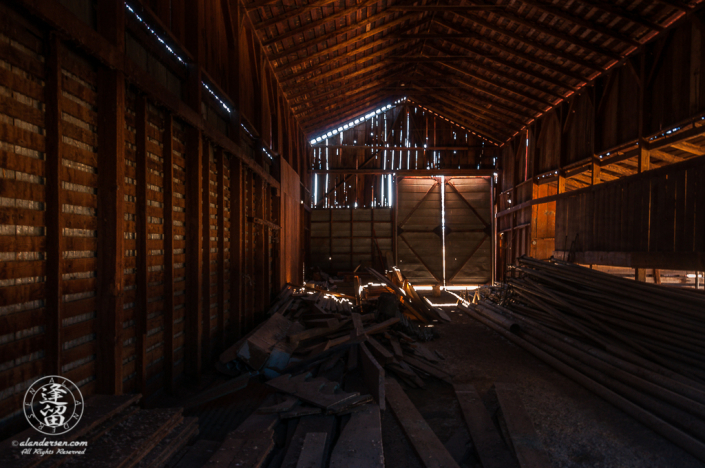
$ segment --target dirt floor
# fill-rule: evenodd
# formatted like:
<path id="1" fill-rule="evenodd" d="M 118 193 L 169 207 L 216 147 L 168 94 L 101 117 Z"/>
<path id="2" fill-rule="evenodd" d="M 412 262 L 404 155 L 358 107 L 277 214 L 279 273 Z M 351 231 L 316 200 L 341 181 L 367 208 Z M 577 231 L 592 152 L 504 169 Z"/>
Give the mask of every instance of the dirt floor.
<path id="1" fill-rule="evenodd" d="M 454 375 L 457 382 L 474 384 L 497 423 L 498 406 L 493 390 L 494 382 L 506 382 L 514 385 L 528 412 L 555 468 L 609 467 L 690 468 L 705 466 L 687 453 L 508 341 L 493 331 L 461 312 L 446 308 L 453 319 L 452 323 L 437 326 L 438 338 L 426 344 L 430 349 L 440 351 L 447 359 L 440 364 Z M 456 459 L 462 459 L 461 467 L 482 468 L 474 451 L 452 387 L 440 381 L 429 381 L 425 389 L 406 389 L 408 395 L 436 434 Z M 186 411 L 185 416 L 199 416 L 200 432 L 198 439 L 221 441 L 258 407 L 271 390 L 254 378 L 247 388 L 229 396 Z M 410 468 L 423 467 L 389 408 L 382 416 L 385 459 L 387 468 Z M 179 396 L 163 399 L 158 406 L 173 406 L 195 394 L 200 389 L 182 390 Z M 222 383 L 228 379 L 213 372 L 202 379 L 200 390 Z"/>
<path id="2" fill-rule="evenodd" d="M 495 382 L 507 382 L 515 386 L 552 461 L 552 466 L 557 468 L 608 467 L 688 468 L 705 466 L 687 453 L 617 409 L 462 312 L 450 312 L 453 323 L 438 326 L 439 337 L 426 345 L 431 349 L 440 351 L 446 358 L 442 363 L 447 371 L 451 372 L 459 383 L 472 383 L 477 389 L 491 413 L 496 414 L 498 406 L 492 387 Z M 423 389 L 407 389 L 407 393 L 439 438 L 454 455 L 472 446 L 452 388 L 440 381 Z M 388 410 L 383 419 L 386 466 L 392 468 L 421 467 L 392 413 Z M 471 449 L 465 455 L 464 467 L 482 467 Z"/>

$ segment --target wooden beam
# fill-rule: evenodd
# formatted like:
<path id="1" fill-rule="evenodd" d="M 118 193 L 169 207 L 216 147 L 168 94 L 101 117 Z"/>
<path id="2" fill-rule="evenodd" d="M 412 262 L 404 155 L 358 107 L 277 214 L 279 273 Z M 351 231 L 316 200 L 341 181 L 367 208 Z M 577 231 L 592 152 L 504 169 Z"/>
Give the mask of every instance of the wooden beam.
<path id="1" fill-rule="evenodd" d="M 445 35 L 449 37 L 440 38 L 451 45 L 475 56 L 503 67 L 506 67 L 520 73 L 549 84 L 568 90 L 577 91 L 577 87 L 571 85 L 565 81 L 558 80 L 544 74 L 539 73 L 529 68 L 508 60 L 503 59 L 498 55 L 490 55 L 479 51 L 470 47 L 457 39 L 458 35 Z"/>
<path id="2" fill-rule="evenodd" d="M 186 193 L 186 294 L 185 325 L 186 334 L 184 348 L 185 374 L 195 380 L 200 379 L 202 360 L 202 332 L 203 328 L 202 295 L 203 264 L 202 235 L 202 189 L 203 159 L 202 136 L 199 130 L 188 127 L 186 131 L 186 152 L 187 170 Z"/>
<path id="3" fill-rule="evenodd" d="M 554 47 L 534 41 L 522 35 L 515 33 L 484 18 L 475 14 L 455 13 L 458 17 L 471 22 L 482 28 L 486 28 L 496 33 L 536 49 L 571 62 L 593 71 L 601 72 L 605 69 L 599 65 L 581 58 L 569 53 L 564 52 Z M 528 60 L 535 61 L 533 54 L 523 53 L 521 57 L 526 56 Z M 488 38 L 478 35 L 478 40 L 484 43 L 487 43 Z M 550 69 L 556 69 L 555 63 L 548 61 Z M 510 48 L 512 55 L 518 54 L 516 48 Z M 493 37 L 490 41 L 494 48 L 497 41 Z M 540 27 L 534 24 L 531 28 Z M 455 29 L 459 27 L 465 30 L 461 26 L 454 26 Z M 444 26 L 449 24 L 447 22 L 443 22 Z M 545 28 L 541 28 L 542 34 Z"/>
<path id="4" fill-rule="evenodd" d="M 146 340 L 148 316 L 148 257 L 147 186 L 148 169 L 147 164 L 147 103 L 144 95 L 138 95 L 135 100 L 135 126 L 136 130 L 135 139 L 135 153 L 136 165 L 135 169 L 136 189 L 135 211 L 136 255 L 136 271 L 135 276 L 136 296 L 134 310 L 134 326 L 136 342 L 135 348 L 136 360 L 137 385 L 140 393 L 146 394 L 147 365 L 146 358 Z"/>
<path id="5" fill-rule="evenodd" d="M 332 22 L 337 19 L 357 12 L 364 8 L 371 6 L 377 3 L 377 0 L 367 0 L 362 3 L 343 9 L 335 13 L 323 17 L 319 19 L 292 29 L 282 34 L 273 37 L 262 42 L 262 46 L 266 47 L 277 42 L 281 42 L 285 40 L 328 23 Z"/>
<path id="6" fill-rule="evenodd" d="M 225 314 L 225 222 L 225 156 L 222 148 L 217 148 L 216 153 L 217 183 L 217 213 L 218 221 L 217 238 L 218 260 L 217 269 L 218 267 L 217 279 L 218 335 L 219 352 L 225 349 L 226 343 Z"/>
<path id="7" fill-rule="evenodd" d="M 538 113 L 543 112 L 544 108 L 540 108 L 517 100 L 504 94 L 493 91 L 489 88 L 466 82 L 455 74 L 451 74 L 446 79 L 451 77 L 463 83 L 467 83 L 469 88 L 481 93 L 483 93 L 493 98 L 511 104 L 524 110 L 520 111 L 513 108 L 514 113 L 525 117 L 534 118 Z M 485 102 L 495 102 L 494 100 L 485 98 Z M 513 109 L 510 107 L 504 106 L 505 109 Z M 424 70 L 428 70 L 428 67 L 423 66 Z M 447 63 L 442 65 L 447 66 Z"/>
<path id="8" fill-rule="evenodd" d="M 288 83 L 314 72 L 325 66 L 329 66 L 332 68 L 322 73 L 333 74 L 341 71 L 340 69 L 346 68 L 348 64 L 333 66 L 333 64 L 352 55 L 363 53 L 379 45 L 376 42 L 371 45 L 367 45 L 362 48 L 356 49 L 350 53 L 343 54 L 323 63 L 312 66 L 286 76 L 279 76 L 280 82 L 283 87 Z M 364 56 L 357 60 L 365 62 L 374 58 L 382 56 L 403 46 L 406 46 L 414 40 L 408 41 L 398 41 L 388 46 Z M 338 70 L 335 72 L 332 70 Z"/>
<path id="9" fill-rule="evenodd" d="M 598 33 L 604 36 L 635 47 L 639 47 L 643 44 L 621 33 L 603 25 L 592 19 L 588 19 L 574 15 L 563 9 L 542 3 L 535 0 L 519 0 L 523 3 L 550 15 L 557 17 L 581 27 Z M 538 28 L 544 33 L 572 43 L 580 47 L 611 58 L 615 60 L 621 60 L 621 56 L 612 52 L 594 46 L 582 40 L 575 36 L 561 33 L 559 31 L 549 30 L 543 24 L 533 21 L 528 21 L 517 15 L 511 15 L 511 19 L 516 22 L 525 21 L 522 23 L 532 28 Z"/>
<path id="10" fill-rule="evenodd" d="M 64 248 L 62 199 L 61 179 L 63 154 L 62 147 L 63 128 L 62 109 L 62 66 L 63 46 L 57 34 L 52 33 L 49 37 L 47 72 L 45 91 L 46 108 L 45 113 L 46 122 L 45 133 L 45 177 L 46 189 L 45 193 L 46 211 L 46 297 L 45 301 L 46 319 L 45 373 L 49 375 L 61 375 L 62 326 L 63 304 L 61 287 L 62 281 L 62 261 Z"/>
<path id="11" fill-rule="evenodd" d="M 327 44 L 327 41 L 339 38 L 341 35 L 355 31 L 361 28 L 367 28 L 367 25 L 376 23 L 377 21 L 386 20 L 395 14 L 387 9 L 343 27 L 337 27 L 337 24 L 335 30 L 309 40 L 304 37 L 304 41 L 286 49 L 281 52 L 269 55 L 270 60 L 273 62 L 292 55 L 302 50 L 306 50 L 310 47 L 323 43 Z"/>
<path id="12" fill-rule="evenodd" d="M 284 22 L 290 19 L 304 14 L 316 8 L 320 8 L 332 3 L 334 3 L 338 0 L 317 0 L 301 6 L 296 5 L 296 7 L 279 14 L 277 14 L 270 18 L 255 24 L 255 29 L 259 31 L 282 22 Z M 251 9 L 247 6 L 245 7 L 251 11 Z"/>
<path id="13" fill-rule="evenodd" d="M 240 161 L 236 159 L 230 159 L 230 262 L 229 266 L 230 274 L 230 298 L 229 302 L 230 312 L 230 322 L 229 339 L 239 337 L 243 334 L 244 324 L 244 314 L 243 289 L 242 291 L 244 265 L 243 260 L 244 256 L 243 245 L 245 227 L 243 209 L 244 196 L 243 191 L 244 187 L 242 166 Z"/>
<path id="14" fill-rule="evenodd" d="M 402 5 L 396 4 L 388 7 L 388 10 L 393 11 L 416 12 L 440 12 L 438 13 L 449 12 L 482 11 L 498 10 L 505 9 L 504 5 L 457 5 Z"/>
<path id="15" fill-rule="evenodd" d="M 163 157 L 164 185 L 163 189 L 164 205 L 164 313 L 164 387 L 172 394 L 175 388 L 174 375 L 174 355 L 175 347 L 174 332 L 175 308 L 174 299 L 174 249 L 174 179 L 173 118 L 170 114 L 166 114 L 163 147 Z"/>
<path id="16" fill-rule="evenodd" d="M 304 85 L 298 86 L 293 86 L 288 89 L 286 93 L 290 100 L 293 101 L 300 97 L 320 89 L 326 86 L 335 86 L 339 88 L 336 84 L 350 80 L 361 75 L 372 74 L 372 72 L 378 72 L 379 68 L 384 68 L 385 73 L 389 64 L 384 61 L 380 61 L 374 64 L 360 68 L 355 71 L 347 73 L 343 73 L 339 76 L 323 83 L 322 79 L 328 77 L 323 74 L 317 75 L 306 81 Z M 345 68 L 355 68 L 359 63 L 354 63 Z M 334 74 L 341 72 L 335 72 Z"/>
<path id="17" fill-rule="evenodd" d="M 442 107 L 438 107 L 434 101 L 428 101 L 426 97 L 422 95 L 413 94 L 411 97 L 424 107 L 440 115 L 442 115 L 452 119 L 464 126 L 470 130 L 479 134 L 484 138 L 496 144 L 501 145 L 503 141 L 505 141 L 509 135 L 497 129 L 490 130 L 489 127 L 483 125 L 484 130 L 478 129 L 477 124 L 470 123 L 467 118 L 453 111 L 454 110 Z"/>
<path id="18" fill-rule="evenodd" d="M 499 75 L 510 81 L 523 86 L 541 94 L 549 95 L 557 99 L 562 99 L 566 97 L 549 89 L 539 87 L 531 81 L 511 75 L 507 74 L 506 71 L 502 71 L 483 66 L 477 59 L 474 59 L 469 62 L 472 67 L 486 72 L 492 75 Z M 430 45 L 430 47 L 441 53 L 448 54 L 450 50 L 438 46 Z"/>
<path id="19" fill-rule="evenodd" d="M 505 114 L 499 113 L 499 109 L 510 113 L 517 117 L 522 122 L 533 119 L 536 113 L 530 110 L 525 110 L 505 104 L 487 96 L 478 95 L 473 92 L 478 89 L 455 74 L 442 73 L 441 71 L 427 67 L 422 67 L 427 76 L 427 80 L 431 80 L 436 83 L 449 83 L 461 85 L 463 98 L 467 102 L 477 102 L 482 108 L 491 109 L 496 109 L 497 116 L 503 118 L 508 118 Z M 508 117 L 513 120 L 518 120 L 514 117 Z"/>
<path id="20" fill-rule="evenodd" d="M 275 67 L 276 69 L 285 68 L 291 68 L 304 63 L 309 63 L 315 59 L 326 56 L 330 56 L 334 53 L 352 46 L 359 43 L 363 43 L 367 39 L 382 34 L 386 31 L 414 18 L 407 16 L 401 16 L 378 26 L 370 29 L 349 39 L 337 43 L 311 53 L 307 53 L 306 56 L 287 61 Z M 390 40 L 395 40 L 397 39 L 387 35 L 374 39 L 370 43 L 384 42 Z M 341 54 L 339 53 L 336 57 L 346 54 L 350 54 L 351 50 Z"/>
<path id="21" fill-rule="evenodd" d="M 633 13 L 625 8 L 604 2 L 591 0 L 579 0 L 579 2 L 594 8 L 607 12 L 636 24 L 643 26 L 655 31 L 660 32 L 664 31 L 665 28 L 657 24 L 642 17 L 637 13 Z"/>
<path id="22" fill-rule="evenodd" d="M 203 291 L 202 304 L 204 321 L 203 336 L 203 359 L 204 363 L 210 363 L 213 356 L 214 349 L 212 337 L 212 306 L 211 289 L 212 285 L 211 266 L 211 248 L 212 244 L 211 239 L 212 235 L 211 226 L 211 205 L 214 201 L 212 196 L 211 173 L 211 160 L 212 148 L 210 144 L 207 140 L 203 139 L 201 156 L 202 160 L 202 186 L 201 199 L 202 207 L 201 212 L 202 234 L 202 287 Z"/>
<path id="23" fill-rule="evenodd" d="M 328 124 L 326 128 L 337 127 L 339 123 L 349 120 L 351 115 L 353 116 L 362 114 L 370 110 L 380 107 L 388 102 L 388 94 L 376 91 L 365 97 L 363 102 L 358 102 L 350 104 L 346 106 L 337 106 L 318 113 L 311 116 L 312 120 L 307 121 L 305 117 L 301 119 L 302 125 L 308 134 L 313 128 L 322 123 Z"/>
<path id="24" fill-rule="evenodd" d="M 451 93 L 445 90 L 440 90 L 433 93 L 433 99 L 455 108 L 457 115 L 463 115 L 468 122 L 477 122 L 481 125 L 485 125 L 493 132 L 495 128 L 491 125 L 501 128 L 509 124 L 516 126 L 521 128 L 526 122 L 518 120 L 512 116 L 502 114 L 472 103 L 464 94 L 459 92 Z M 424 87 L 414 86 L 412 87 L 422 93 L 429 88 Z M 457 100 L 462 99 L 462 104 L 461 108 L 457 108 Z M 475 109 L 482 113 L 470 112 L 465 108 Z"/>
<path id="25" fill-rule="evenodd" d="M 100 274 L 98 280 L 98 322 L 96 367 L 97 393 L 112 395 L 122 394 L 123 362 L 122 354 L 124 264 L 125 196 L 125 78 L 123 73 L 100 65 L 98 73 L 98 109 L 111 109 L 111 112 L 98 112 L 98 156 L 100 163 L 97 192 L 98 204 L 98 263 Z M 97 20 L 98 32 L 118 50 L 124 50 L 125 7 L 121 0 L 101 2 L 98 6 Z M 54 209 L 48 205 L 47 213 Z"/>

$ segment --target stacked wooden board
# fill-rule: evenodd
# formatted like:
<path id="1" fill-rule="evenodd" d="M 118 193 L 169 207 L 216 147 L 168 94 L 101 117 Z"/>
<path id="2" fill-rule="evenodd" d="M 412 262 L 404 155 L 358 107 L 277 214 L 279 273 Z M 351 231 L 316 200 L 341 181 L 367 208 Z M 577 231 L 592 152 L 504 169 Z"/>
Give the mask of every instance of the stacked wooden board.
<path id="1" fill-rule="evenodd" d="M 547 262 L 522 257 L 516 270 L 519 274 L 502 287 L 480 289 L 470 307 L 461 306 L 468 314 L 501 334 L 701 460 L 705 462 L 705 349 L 703 343 L 705 296 L 700 292 L 632 281 L 560 261 Z"/>

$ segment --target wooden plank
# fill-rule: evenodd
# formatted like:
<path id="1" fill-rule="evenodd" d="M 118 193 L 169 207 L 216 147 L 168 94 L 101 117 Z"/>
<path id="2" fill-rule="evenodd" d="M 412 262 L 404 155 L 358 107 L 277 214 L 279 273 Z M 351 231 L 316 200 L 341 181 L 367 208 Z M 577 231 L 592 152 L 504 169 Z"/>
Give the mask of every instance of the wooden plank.
<path id="1" fill-rule="evenodd" d="M 212 286 L 211 273 L 211 238 L 213 234 L 211 230 L 210 206 L 213 201 L 210 180 L 210 160 L 212 149 L 211 144 L 205 139 L 202 140 L 202 187 L 201 198 L 202 204 L 201 217 L 203 238 L 202 243 L 202 288 L 204 292 L 202 296 L 202 305 L 205 318 L 204 328 L 203 332 L 205 336 L 202 342 L 203 350 L 203 359 L 209 363 L 214 351 L 213 342 L 210 338 L 211 334 L 212 325 L 210 320 L 212 300 L 210 291 Z"/>
<path id="2" fill-rule="evenodd" d="M 174 213 L 174 152 L 173 117 L 168 113 L 164 125 L 164 143 L 163 147 L 164 177 L 164 273 L 163 277 L 164 289 L 164 380 L 165 388 L 171 393 L 174 389 L 174 348 L 174 322 L 175 318 L 174 309 L 174 276 Z"/>
<path id="3" fill-rule="evenodd" d="M 381 410 L 385 410 L 386 406 L 385 391 L 386 387 L 385 382 L 385 371 L 377 361 L 364 343 L 360 343 L 358 347 L 359 349 L 358 353 L 363 376 L 363 380 L 368 391 L 373 397 Z"/>
<path id="4" fill-rule="evenodd" d="M 504 383 L 495 383 L 495 388 L 504 419 L 517 457 L 522 468 L 545 468 L 551 466 L 551 462 L 531 421 L 518 395 L 512 385 Z"/>
<path id="5" fill-rule="evenodd" d="M 457 398 L 472 441 L 482 464 L 483 468 L 509 468 L 519 466 L 503 441 L 499 432 L 493 422 L 489 412 L 483 403 L 474 386 L 467 384 L 454 384 L 455 393 Z"/>
<path id="6" fill-rule="evenodd" d="M 353 413 L 350 419 L 343 429 L 333 450 L 329 466 L 331 468 L 381 468 L 385 467 L 380 411 L 379 405 L 374 404 L 366 404 L 363 410 Z"/>
<path id="7" fill-rule="evenodd" d="M 120 72 L 101 67 L 99 71 L 98 90 L 99 108 L 113 111 L 98 113 L 98 155 L 101 161 L 97 188 L 99 217 L 98 222 L 98 260 L 101 273 L 98 286 L 99 308 L 101 312 L 98 316 L 97 391 L 107 394 L 122 394 L 122 366 L 123 295 L 124 265 L 125 161 L 125 77 Z M 117 8 L 110 14 L 99 13 L 104 17 L 99 22 L 103 33 L 108 29 L 122 29 L 118 22 L 124 19 L 124 8 Z M 113 8 L 120 1 L 112 1 Z"/>
<path id="8" fill-rule="evenodd" d="M 187 128 L 187 168 L 187 189 L 186 200 L 187 204 L 186 233 L 186 262 L 187 266 L 186 275 L 186 297 L 185 324 L 187 329 L 185 347 L 185 371 L 192 378 L 200 378 L 202 359 L 202 292 L 203 263 L 202 238 L 202 202 L 201 198 L 202 176 L 202 137 L 201 132 L 193 128 Z"/>
<path id="9" fill-rule="evenodd" d="M 418 411 L 397 381 L 388 377 L 385 382 L 386 392 L 386 399 L 423 465 L 427 468 L 458 468 L 458 465 Z"/>
<path id="10" fill-rule="evenodd" d="M 325 457 L 326 441 L 328 434 L 324 432 L 309 432 L 305 436 L 301 452 L 295 468 L 322 468 L 325 462 L 324 457 Z"/>
<path id="11" fill-rule="evenodd" d="M 147 377 L 146 344 L 148 305 L 148 271 L 149 263 L 147 241 L 148 236 L 147 187 L 147 123 L 146 119 L 147 103 L 145 97 L 137 95 L 135 105 L 136 151 L 135 149 L 136 165 L 135 169 L 136 177 L 136 208 L 135 225 L 137 241 L 136 268 L 135 276 L 136 292 L 134 311 L 134 316 L 136 340 L 136 367 L 139 391 L 145 395 Z"/>
<path id="12" fill-rule="evenodd" d="M 217 200 L 218 236 L 217 247 L 218 251 L 217 266 L 217 291 L 218 325 L 218 347 L 221 351 L 226 345 L 225 314 L 225 288 L 226 284 L 225 271 L 225 160 L 226 156 L 220 147 L 216 151 L 217 181 Z"/>
<path id="13" fill-rule="evenodd" d="M 62 273 L 60 260 L 63 256 L 62 214 L 61 197 L 61 183 L 60 178 L 62 162 L 62 113 L 59 96 L 61 95 L 61 63 L 60 59 L 62 46 L 61 41 L 53 33 L 50 37 L 47 79 L 45 88 L 46 116 L 46 167 L 46 245 L 47 249 L 45 306 L 47 311 L 46 322 L 47 343 L 45 352 L 46 356 L 46 370 L 49 375 L 60 375 L 61 347 L 62 343 L 61 328 L 62 309 L 61 284 Z"/>
<path id="14" fill-rule="evenodd" d="M 311 432 L 326 433 L 327 435 L 325 442 L 325 453 L 327 453 L 334 436 L 336 421 L 335 416 L 329 415 L 310 415 L 301 417 L 301 418 L 292 437 L 281 464 L 281 468 L 296 468 L 302 451 L 306 435 Z"/>

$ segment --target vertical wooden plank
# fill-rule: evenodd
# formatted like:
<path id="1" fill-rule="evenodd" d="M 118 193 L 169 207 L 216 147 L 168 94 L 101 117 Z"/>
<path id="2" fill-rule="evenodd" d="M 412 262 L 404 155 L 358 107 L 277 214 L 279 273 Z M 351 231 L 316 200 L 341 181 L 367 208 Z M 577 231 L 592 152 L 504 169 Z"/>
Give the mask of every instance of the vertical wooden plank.
<path id="1" fill-rule="evenodd" d="M 247 287 L 246 291 L 247 305 L 247 327 L 246 332 L 253 328 L 255 323 L 256 287 L 254 264 L 255 265 L 255 224 L 251 221 L 247 223 L 248 235 L 247 270 Z M 247 213 L 249 217 L 254 216 L 255 199 L 254 201 L 255 193 L 254 173 L 249 169 L 247 173 L 248 209 Z"/>
<path id="2" fill-rule="evenodd" d="M 211 186 L 210 159 L 212 148 L 210 144 L 207 140 L 203 139 L 202 144 L 202 218 L 202 259 L 203 319 L 203 358 L 206 363 L 210 361 L 213 351 L 211 338 L 212 334 L 211 309 L 211 234 L 210 223 L 211 201 Z"/>
<path id="3" fill-rule="evenodd" d="M 174 307 L 174 234 L 174 185 L 173 176 L 174 172 L 173 143 L 173 118 L 171 114 L 167 114 L 165 122 L 163 154 L 164 166 L 164 185 L 163 189 L 164 199 L 164 330 L 165 337 L 164 342 L 165 347 L 164 352 L 164 380 L 166 389 L 171 393 L 174 389 L 174 318 L 175 314 Z"/>
<path id="4" fill-rule="evenodd" d="M 136 368 L 139 390 L 144 394 L 146 387 L 146 341 L 148 296 L 147 292 L 148 282 L 147 241 L 148 237 L 147 220 L 147 130 L 147 104 L 144 96 L 138 95 L 136 99 L 136 115 L 135 119 L 136 127 L 136 197 L 136 217 L 135 221 L 137 242 L 136 275 L 135 327 L 136 343 Z"/>
<path id="5" fill-rule="evenodd" d="M 97 372 L 97 392 L 104 394 L 122 394 L 122 356 L 124 251 L 125 175 L 125 137 L 124 133 L 125 121 L 125 79 L 122 73 L 102 67 L 99 72 L 98 153 L 100 164 L 98 190 L 98 258 L 99 270 L 98 301 Z"/>
<path id="6" fill-rule="evenodd" d="M 685 251 L 694 251 L 694 235 L 696 212 L 695 213 L 698 180 L 697 178 L 702 168 L 691 168 L 686 171 L 684 197 L 684 218 L 682 224 L 678 227 L 682 232 L 678 250 Z"/>
<path id="7" fill-rule="evenodd" d="M 693 182 L 697 183 L 697 187 L 693 190 L 695 193 L 695 209 L 690 214 L 695 217 L 694 224 L 694 230 L 693 251 L 700 252 L 705 251 L 705 167 L 701 167 L 698 169 L 697 176 L 693 178 Z"/>
<path id="8" fill-rule="evenodd" d="M 244 328 L 243 291 L 242 287 L 244 266 L 243 259 L 243 240 L 246 226 L 243 220 L 243 190 L 244 186 L 242 164 L 240 158 L 231 158 L 230 173 L 230 290 L 230 327 L 231 339 L 242 335 Z"/>
<path id="9" fill-rule="evenodd" d="M 225 325 L 225 306 L 224 302 L 225 296 L 225 229 L 224 225 L 225 221 L 225 198 L 224 194 L 225 188 L 225 164 L 224 162 L 225 156 L 222 148 L 218 148 L 216 152 L 217 181 L 218 239 L 217 247 L 218 251 L 218 262 L 217 266 L 218 270 L 217 277 L 218 331 L 218 339 L 221 350 L 226 344 Z"/>
<path id="10" fill-rule="evenodd" d="M 186 209 L 187 215 L 185 224 L 186 228 L 186 294 L 184 359 L 185 363 L 185 372 L 190 378 L 200 378 L 202 349 L 201 345 L 202 333 L 202 273 L 203 269 L 202 254 L 202 204 L 201 199 L 202 177 L 202 139 L 200 130 L 189 127 L 186 131 L 186 154 L 187 170 L 186 193 Z"/>
<path id="11" fill-rule="evenodd" d="M 271 243 L 270 259 L 271 269 L 271 287 L 273 291 L 280 291 L 282 287 L 282 269 L 281 254 L 284 250 L 284 240 L 282 236 L 289 225 L 283 222 L 286 218 L 282 217 L 282 201 L 283 191 L 278 196 L 274 188 L 267 187 L 271 204 L 271 221 L 275 224 L 279 225 L 281 229 L 277 234 L 268 229 L 269 239 Z M 291 169 L 287 162 L 286 178 L 289 178 Z M 285 232 L 289 235 L 294 236 L 297 234 Z M 289 262 L 294 260 L 289 254 Z M 280 183 L 284 182 L 283 177 L 280 177 Z M 271 242 L 276 238 L 279 242 Z M 293 216 L 292 212 L 289 216 Z"/>
<path id="12" fill-rule="evenodd" d="M 61 269 L 63 250 L 61 190 L 60 178 L 62 163 L 62 114 L 61 103 L 62 89 L 61 57 L 62 45 L 57 35 L 52 33 L 49 40 L 48 55 L 47 78 L 45 89 L 46 117 L 46 159 L 45 163 L 46 191 L 46 247 L 47 251 L 46 272 L 46 361 L 45 369 L 47 375 L 57 375 L 61 373 L 61 328 L 62 304 L 61 283 L 62 273 Z"/>
<path id="13" fill-rule="evenodd" d="M 686 209 L 687 201 L 686 170 L 680 170 L 673 176 L 675 185 L 674 189 L 675 195 L 675 216 L 673 230 L 674 235 L 673 244 L 671 251 L 690 251 L 687 245 L 686 222 L 687 213 Z"/>

